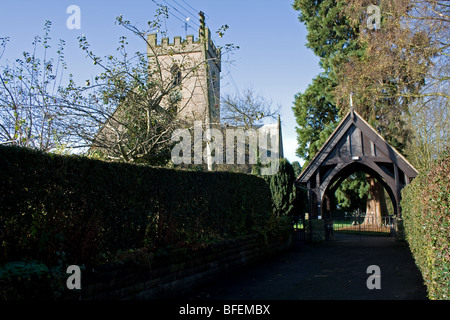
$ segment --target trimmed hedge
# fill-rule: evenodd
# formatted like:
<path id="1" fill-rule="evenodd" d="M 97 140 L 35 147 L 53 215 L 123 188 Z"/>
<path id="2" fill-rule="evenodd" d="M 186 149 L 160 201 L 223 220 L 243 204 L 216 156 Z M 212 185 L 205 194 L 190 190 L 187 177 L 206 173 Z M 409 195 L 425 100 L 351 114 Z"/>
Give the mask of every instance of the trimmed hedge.
<path id="1" fill-rule="evenodd" d="M 246 234 L 263 227 L 271 220 L 271 196 L 269 188 L 262 178 L 245 174 L 225 172 L 193 172 L 101 161 L 79 156 L 59 156 L 21 148 L 0 146 L 0 263 L 20 259 L 29 259 L 41 261 L 48 265 L 61 264 L 61 259 L 70 264 L 98 265 L 106 262 L 118 252 L 142 247 L 151 252 L 164 248 L 176 248 L 200 245 L 205 242 Z"/>
<path id="2" fill-rule="evenodd" d="M 421 272 L 428 290 L 428 298 L 450 300 L 450 153 L 448 149 L 443 156 L 432 168 L 428 173 L 421 174 L 409 185 L 402 191 L 402 214 L 407 239 L 416 262 Z"/>

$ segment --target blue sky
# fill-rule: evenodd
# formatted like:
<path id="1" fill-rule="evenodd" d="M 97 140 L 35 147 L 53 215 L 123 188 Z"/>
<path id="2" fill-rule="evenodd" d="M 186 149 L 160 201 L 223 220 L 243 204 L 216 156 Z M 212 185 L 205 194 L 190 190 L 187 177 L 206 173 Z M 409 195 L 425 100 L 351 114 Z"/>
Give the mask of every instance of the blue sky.
<path id="1" fill-rule="evenodd" d="M 304 91 L 313 78 L 321 71 L 318 63 L 318 59 L 306 46 L 306 30 L 303 24 L 298 21 L 298 13 L 292 7 L 293 0 L 139 0 L 73 0 L 67 1 L 47 0 L 43 1 L 29 0 L 15 0 L 0 3 L 0 37 L 11 37 L 0 65 L 5 65 L 6 61 L 12 62 L 21 55 L 22 51 L 31 51 L 34 35 L 42 35 L 45 20 L 50 20 L 52 24 L 51 32 L 52 48 L 56 51 L 58 40 L 62 39 L 66 41 L 65 54 L 69 72 L 79 81 L 93 78 L 100 70 L 95 68 L 78 46 L 77 37 L 84 34 L 90 43 L 93 51 L 101 56 L 115 53 L 120 35 L 128 36 L 131 49 L 145 51 L 145 44 L 138 41 L 126 30 L 115 24 L 115 18 L 119 15 L 145 29 L 148 21 L 154 18 L 156 6 L 155 2 L 168 6 L 169 10 L 173 14 L 167 21 L 167 30 L 169 37 L 186 35 L 183 22 L 187 16 L 192 22 L 186 33 L 197 35 L 198 16 L 194 15 L 200 10 L 206 13 L 206 23 L 213 33 L 226 24 L 230 27 L 223 38 L 213 37 L 217 45 L 232 43 L 240 47 L 229 59 L 232 61 L 223 63 L 221 86 L 222 93 L 232 93 L 250 88 L 281 107 L 281 112 L 285 157 L 291 162 L 302 161 L 295 156 L 295 150 L 297 146 L 295 128 L 296 124 L 292 108 L 295 94 Z M 70 5 L 77 5 L 81 11 L 81 29 L 67 29 L 66 22 L 70 15 L 66 11 Z"/>

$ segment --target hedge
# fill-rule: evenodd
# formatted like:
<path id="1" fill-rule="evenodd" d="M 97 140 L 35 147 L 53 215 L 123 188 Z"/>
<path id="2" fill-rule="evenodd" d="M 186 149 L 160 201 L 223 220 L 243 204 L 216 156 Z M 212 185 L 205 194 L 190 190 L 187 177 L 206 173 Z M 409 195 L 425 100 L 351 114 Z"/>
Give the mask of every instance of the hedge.
<path id="1" fill-rule="evenodd" d="M 406 237 L 416 262 L 421 272 L 428 291 L 428 298 L 433 299 L 442 299 L 449 300 L 450 292 L 450 153 L 448 149 L 440 160 L 435 164 L 429 172 L 420 175 L 409 185 L 403 190 L 401 203 Z"/>
<path id="2" fill-rule="evenodd" d="M 22 259 L 42 261 L 47 265 L 53 265 L 64 258 L 69 264 L 88 265 L 103 263 L 118 252 L 138 248 L 153 251 L 163 248 L 176 248 L 194 246 L 216 239 L 225 239 L 233 236 L 246 234 L 267 224 L 271 219 L 271 197 L 269 188 L 262 178 L 245 174 L 226 172 L 195 172 L 100 161 L 80 156 L 61 156 L 15 147 L 0 146 L 0 263 Z"/>

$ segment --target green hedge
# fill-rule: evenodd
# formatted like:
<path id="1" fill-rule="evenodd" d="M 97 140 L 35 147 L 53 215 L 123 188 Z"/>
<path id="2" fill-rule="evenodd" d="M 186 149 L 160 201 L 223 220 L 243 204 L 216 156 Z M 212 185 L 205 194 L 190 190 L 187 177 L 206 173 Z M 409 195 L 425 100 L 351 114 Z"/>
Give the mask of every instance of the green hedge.
<path id="1" fill-rule="evenodd" d="M 63 156 L 41 153 L 33 150 L 0 146 L 0 263 L 20 259 L 40 260 L 47 265 L 55 265 L 63 258 L 68 264 L 91 265 L 103 263 L 120 251 L 138 248 L 154 251 L 160 248 L 194 246 L 215 239 L 221 239 L 248 233 L 267 224 L 271 219 L 271 197 L 269 188 L 263 179 L 250 175 L 226 172 L 194 172 L 99 161 L 79 156 Z"/>
<path id="2" fill-rule="evenodd" d="M 402 215 L 404 222 L 406 237 L 416 262 L 421 272 L 428 290 L 429 299 L 442 299 L 449 300 L 450 292 L 450 154 L 448 150 L 428 173 L 419 175 L 411 184 L 406 187 L 402 193 Z"/>

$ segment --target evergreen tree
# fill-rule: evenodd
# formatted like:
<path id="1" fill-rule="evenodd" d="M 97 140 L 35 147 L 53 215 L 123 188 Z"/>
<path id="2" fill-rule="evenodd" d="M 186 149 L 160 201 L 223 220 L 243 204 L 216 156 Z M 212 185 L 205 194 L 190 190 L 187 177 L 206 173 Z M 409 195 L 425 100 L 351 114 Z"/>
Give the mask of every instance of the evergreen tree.
<path id="1" fill-rule="evenodd" d="M 337 69 L 344 61 L 348 61 L 353 56 L 362 55 L 363 50 L 357 41 L 359 29 L 354 29 L 348 19 L 343 13 L 346 5 L 344 1 L 332 0 L 313 1 L 309 0 L 296 0 L 293 5 L 294 9 L 300 11 L 299 20 L 304 23 L 308 31 L 306 46 L 312 50 L 320 59 L 319 65 L 323 68 L 323 72 L 315 78 L 305 91 L 296 95 L 293 109 L 297 124 L 297 138 L 298 142 L 297 155 L 306 161 L 305 165 L 310 161 L 328 138 L 339 122 L 340 111 L 335 100 L 335 89 L 338 84 L 338 76 Z M 351 207 L 350 199 L 356 199 L 349 196 L 350 191 L 357 185 L 345 180 L 338 190 L 340 196 L 337 200 L 342 202 L 344 206 Z M 365 179 L 360 181 L 361 188 L 365 188 L 367 184 Z"/>
<path id="2" fill-rule="evenodd" d="M 293 213 L 295 198 L 296 200 L 296 192 L 294 184 L 295 176 L 293 166 L 289 162 L 289 161 L 283 158 L 279 160 L 279 170 L 275 175 L 263 176 L 269 185 L 271 191 L 273 207 L 273 212 L 275 217 L 285 216 Z"/>
<path id="3" fill-rule="evenodd" d="M 295 216 L 299 217 L 303 215 L 307 210 L 308 204 L 308 197 L 307 192 L 306 190 L 301 188 L 295 187 L 295 196 L 292 213 Z M 299 162 L 295 161 L 291 163 L 294 171 L 294 177 L 296 178 L 300 175 L 302 168 Z"/>
<path id="4" fill-rule="evenodd" d="M 301 169 L 301 167 L 300 163 L 298 161 L 294 161 L 293 163 L 292 161 L 292 165 L 294 172 L 295 177 L 298 177 L 300 175 L 302 167 Z"/>
<path id="5" fill-rule="evenodd" d="M 328 137 L 339 121 L 339 111 L 335 99 L 335 88 L 337 84 L 337 67 L 355 55 L 361 55 L 363 51 L 357 40 L 359 30 L 351 27 L 351 23 L 343 13 L 346 5 L 344 1 L 332 0 L 313 1 L 309 0 L 295 0 L 293 7 L 300 12 L 299 20 L 304 23 L 308 31 L 306 46 L 312 50 L 320 59 L 319 65 L 324 69 L 323 73 L 317 76 L 305 91 L 296 95 L 293 109 L 298 125 L 297 130 L 299 147 L 296 154 L 307 161 L 311 159 Z"/>
<path id="6" fill-rule="evenodd" d="M 295 96 L 295 105 L 293 108 L 294 114 L 298 125 L 296 129 L 297 135 L 298 147 L 296 151 L 297 155 L 302 158 L 308 163 L 326 140 L 333 130 L 338 122 L 338 110 L 333 102 L 332 92 L 333 82 L 324 75 L 320 75 L 314 79 L 312 84 L 308 87 L 304 93 L 300 93 Z"/>
<path id="7" fill-rule="evenodd" d="M 341 185 L 341 187 L 336 190 L 336 197 L 339 204 L 340 209 L 347 211 L 354 211 L 358 209 L 364 211 L 366 207 L 368 195 L 369 185 L 366 181 L 366 174 L 359 171 L 345 179 Z"/>

